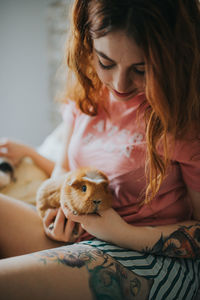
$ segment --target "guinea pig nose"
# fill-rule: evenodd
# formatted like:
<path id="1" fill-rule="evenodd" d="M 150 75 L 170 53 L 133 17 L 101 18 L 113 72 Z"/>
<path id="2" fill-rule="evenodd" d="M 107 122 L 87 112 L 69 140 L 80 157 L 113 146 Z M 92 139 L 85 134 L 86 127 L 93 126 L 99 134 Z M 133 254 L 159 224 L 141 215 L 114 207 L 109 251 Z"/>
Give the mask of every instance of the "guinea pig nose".
<path id="1" fill-rule="evenodd" d="M 93 200 L 93 202 L 95 205 L 99 205 L 101 202 L 101 200 Z"/>

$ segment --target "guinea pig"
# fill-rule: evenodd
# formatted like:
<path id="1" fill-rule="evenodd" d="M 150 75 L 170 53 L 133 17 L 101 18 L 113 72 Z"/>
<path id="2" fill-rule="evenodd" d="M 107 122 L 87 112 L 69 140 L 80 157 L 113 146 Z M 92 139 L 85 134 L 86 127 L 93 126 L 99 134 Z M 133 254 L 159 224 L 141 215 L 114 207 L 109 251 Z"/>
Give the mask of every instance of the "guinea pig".
<path id="1" fill-rule="evenodd" d="M 111 193 L 108 188 L 109 182 L 107 176 L 102 172 L 98 170 L 90 168 L 82 168 L 70 173 L 66 178 L 63 183 L 61 189 L 61 195 L 60 199 L 61 207 L 66 207 L 70 210 L 75 214 L 83 214 L 96 213 L 99 211 L 104 210 L 111 207 L 111 203 L 112 197 Z"/>
<path id="2" fill-rule="evenodd" d="M 67 173 L 56 179 L 55 178 L 51 178 L 47 180 L 42 184 L 37 193 L 36 201 L 36 205 L 39 213 L 42 218 L 45 214 L 46 210 L 50 208 L 57 208 L 61 205 L 62 208 L 66 207 L 70 210 L 75 214 L 84 214 L 97 213 L 102 210 L 104 210 L 111 207 L 112 197 L 111 191 L 109 189 L 109 181 L 106 175 L 102 172 L 94 168 L 80 168 L 78 169 Z"/>

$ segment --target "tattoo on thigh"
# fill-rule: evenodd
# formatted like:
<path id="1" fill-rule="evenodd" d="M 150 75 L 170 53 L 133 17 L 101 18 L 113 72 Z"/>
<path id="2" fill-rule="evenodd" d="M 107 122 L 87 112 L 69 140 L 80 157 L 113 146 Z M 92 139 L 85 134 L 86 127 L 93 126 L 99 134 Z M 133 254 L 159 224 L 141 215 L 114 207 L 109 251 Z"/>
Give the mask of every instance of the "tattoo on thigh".
<path id="1" fill-rule="evenodd" d="M 70 246 L 57 248 L 52 250 L 48 250 L 32 254 L 40 259 L 39 260 L 46 264 L 50 261 L 75 268 L 79 268 L 86 267 L 89 273 L 89 286 L 92 292 L 94 300 L 117 300 L 128 299 L 143 300 L 148 299 L 149 292 L 153 282 L 153 280 L 147 279 L 139 276 L 134 273 L 123 266 L 108 255 L 103 253 L 101 250 L 90 246 L 77 244 Z"/>

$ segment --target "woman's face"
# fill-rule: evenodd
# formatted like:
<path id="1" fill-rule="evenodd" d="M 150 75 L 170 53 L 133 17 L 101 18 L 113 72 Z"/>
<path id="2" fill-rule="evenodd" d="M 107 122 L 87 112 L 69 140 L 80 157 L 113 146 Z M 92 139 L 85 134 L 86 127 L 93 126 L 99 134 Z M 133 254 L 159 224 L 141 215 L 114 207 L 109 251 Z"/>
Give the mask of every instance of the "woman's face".
<path id="1" fill-rule="evenodd" d="M 115 31 L 110 33 L 105 36 L 93 40 L 94 61 L 94 65 L 98 76 L 102 83 L 109 89 L 116 99 L 122 101 L 126 101 L 132 98 L 139 93 L 144 92 L 145 84 L 145 67 L 143 54 L 141 50 L 137 45 L 132 38 L 128 37 L 123 31 Z"/>

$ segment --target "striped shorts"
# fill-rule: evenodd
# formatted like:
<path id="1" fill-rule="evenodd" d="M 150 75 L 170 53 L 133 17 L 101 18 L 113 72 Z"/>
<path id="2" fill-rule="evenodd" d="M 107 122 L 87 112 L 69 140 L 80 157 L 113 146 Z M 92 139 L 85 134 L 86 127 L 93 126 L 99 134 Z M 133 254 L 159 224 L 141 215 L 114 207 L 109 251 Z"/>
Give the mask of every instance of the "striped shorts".
<path id="1" fill-rule="evenodd" d="M 124 249 L 106 242 L 94 239 L 96 240 L 84 241 L 79 243 L 83 244 L 90 245 L 99 249 L 112 257 L 128 269 L 138 275 L 154 281 L 153 282 L 149 296 L 149 300 L 200 300 L 196 296 L 197 291 L 200 284 L 200 260 L 184 259 L 171 258 L 162 256 L 158 256 L 150 254 Z"/>

